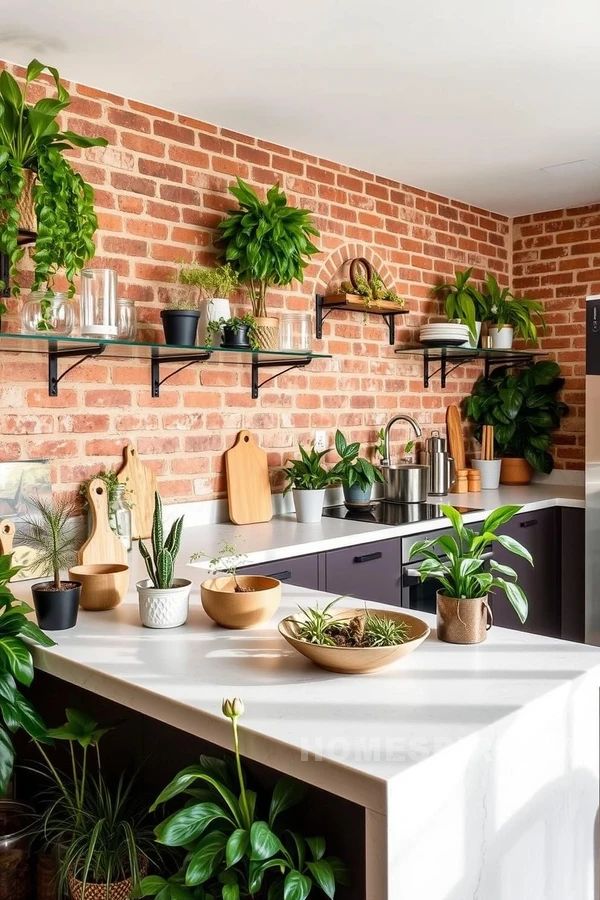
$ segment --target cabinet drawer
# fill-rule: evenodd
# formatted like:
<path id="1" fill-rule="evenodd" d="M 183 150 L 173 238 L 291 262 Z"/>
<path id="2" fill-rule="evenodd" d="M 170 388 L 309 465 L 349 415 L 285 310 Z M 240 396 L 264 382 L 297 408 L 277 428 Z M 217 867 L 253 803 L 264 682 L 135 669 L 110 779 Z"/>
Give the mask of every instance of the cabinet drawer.
<path id="1" fill-rule="evenodd" d="M 325 561 L 326 575 L 326 590 L 331 593 L 347 595 L 366 600 L 400 606 L 401 600 L 401 590 L 400 539 L 392 539 L 327 552 Z"/>
<path id="2" fill-rule="evenodd" d="M 276 578 L 284 584 L 291 584 L 315 590 L 319 589 L 318 568 L 318 554 L 309 555 L 278 560 L 271 562 L 240 568 L 240 574 L 248 574 L 268 576 Z"/>

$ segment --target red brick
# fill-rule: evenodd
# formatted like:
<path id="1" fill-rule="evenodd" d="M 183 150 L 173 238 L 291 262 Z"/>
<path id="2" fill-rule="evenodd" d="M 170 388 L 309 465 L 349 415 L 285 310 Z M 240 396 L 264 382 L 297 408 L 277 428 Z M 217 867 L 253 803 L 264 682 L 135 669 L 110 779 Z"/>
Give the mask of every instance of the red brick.
<path id="1" fill-rule="evenodd" d="M 138 165 L 139 170 L 141 174 L 173 182 L 183 182 L 183 169 L 179 166 L 170 165 L 162 162 L 157 162 L 152 160 L 140 159 Z"/>
<path id="2" fill-rule="evenodd" d="M 121 134 L 121 142 L 123 146 L 130 150 L 159 158 L 164 157 L 166 149 L 164 142 L 126 131 Z"/>
<path id="3" fill-rule="evenodd" d="M 134 132 L 150 133 L 151 129 L 151 121 L 146 117 L 128 110 L 109 108 L 108 113 L 108 118 L 111 123 Z"/>
<path id="4" fill-rule="evenodd" d="M 210 159 L 208 154 L 200 151 L 174 145 L 169 148 L 169 158 L 174 161 L 199 168 L 208 168 Z"/>
<path id="5" fill-rule="evenodd" d="M 193 145 L 195 142 L 195 134 L 192 129 L 160 120 L 154 121 L 154 133 L 173 141 L 184 144 Z"/>
<path id="6" fill-rule="evenodd" d="M 156 186 L 154 182 L 146 178 L 138 177 L 114 171 L 111 175 L 111 184 L 118 190 L 127 191 L 152 197 L 156 195 Z"/>

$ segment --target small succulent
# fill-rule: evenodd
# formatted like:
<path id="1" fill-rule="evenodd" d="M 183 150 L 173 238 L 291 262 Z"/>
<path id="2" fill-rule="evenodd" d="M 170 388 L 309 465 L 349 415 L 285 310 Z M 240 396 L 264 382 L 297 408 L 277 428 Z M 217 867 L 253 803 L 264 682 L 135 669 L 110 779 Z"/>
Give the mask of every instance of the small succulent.
<path id="1" fill-rule="evenodd" d="M 165 541 L 162 513 L 162 502 L 159 493 L 155 491 L 155 505 L 151 537 L 152 547 L 152 556 L 141 539 L 139 543 L 140 552 L 144 560 L 149 577 L 154 587 L 162 589 L 169 589 L 173 586 L 174 566 L 180 547 L 184 515 L 175 520 Z"/>

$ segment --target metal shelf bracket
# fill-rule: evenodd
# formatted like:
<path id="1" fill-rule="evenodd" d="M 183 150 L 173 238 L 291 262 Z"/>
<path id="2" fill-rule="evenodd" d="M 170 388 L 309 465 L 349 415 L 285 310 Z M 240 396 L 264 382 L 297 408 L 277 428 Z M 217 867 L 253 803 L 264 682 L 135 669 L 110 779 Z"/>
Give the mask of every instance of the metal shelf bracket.
<path id="1" fill-rule="evenodd" d="M 257 355 L 253 353 L 252 368 L 252 399 L 258 399 L 260 388 L 282 375 L 297 368 L 303 368 L 310 364 L 312 358 L 300 358 L 287 365 L 285 360 L 259 360 Z M 259 370 L 282 366 L 286 367 L 282 370 L 259 382 Z"/>
<path id="2" fill-rule="evenodd" d="M 50 397 L 54 397 L 58 396 L 58 385 L 63 378 L 89 358 L 94 358 L 102 354 L 105 349 L 105 345 L 101 344 L 96 346 L 80 348 L 58 349 L 57 341 L 50 341 L 48 347 L 48 393 Z M 59 360 L 65 358 L 76 358 L 76 361 L 61 374 L 58 374 L 58 364 Z"/>
<path id="3" fill-rule="evenodd" d="M 357 312 L 362 315 L 375 312 L 373 310 L 356 308 L 352 309 L 344 304 L 337 304 L 325 305 L 324 300 L 324 295 L 316 294 L 316 339 L 322 339 L 322 329 L 323 323 L 328 317 L 333 310 L 341 310 Z M 393 346 L 395 342 L 395 324 L 397 316 L 406 314 L 407 310 L 400 310 L 396 312 L 391 311 L 375 313 L 382 317 L 388 326 L 388 333 L 389 345 Z"/>
<path id="4" fill-rule="evenodd" d="M 187 355 L 160 355 L 155 348 L 152 353 L 151 362 L 151 396 L 157 399 L 160 395 L 160 387 L 172 377 L 195 363 L 202 362 L 209 360 L 211 356 L 211 352 L 197 353 L 191 353 Z M 174 362 L 184 363 L 173 371 L 160 378 L 160 366 L 164 363 L 171 363 Z"/>

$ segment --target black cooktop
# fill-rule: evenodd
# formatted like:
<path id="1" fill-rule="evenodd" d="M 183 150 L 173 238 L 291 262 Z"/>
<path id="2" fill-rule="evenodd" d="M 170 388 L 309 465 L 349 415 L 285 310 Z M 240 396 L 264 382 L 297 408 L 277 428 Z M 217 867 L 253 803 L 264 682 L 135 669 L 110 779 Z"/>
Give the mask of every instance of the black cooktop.
<path id="1" fill-rule="evenodd" d="M 433 520 L 444 517 L 439 504 L 433 503 L 411 503 L 401 504 L 382 501 L 375 501 L 372 506 L 365 508 L 348 508 L 344 505 L 326 507 L 323 511 L 324 516 L 340 519 L 391 526 L 397 526 L 409 523 Z M 481 510 L 456 506 L 455 509 L 462 514 Z"/>

